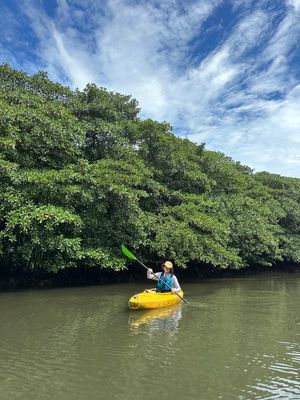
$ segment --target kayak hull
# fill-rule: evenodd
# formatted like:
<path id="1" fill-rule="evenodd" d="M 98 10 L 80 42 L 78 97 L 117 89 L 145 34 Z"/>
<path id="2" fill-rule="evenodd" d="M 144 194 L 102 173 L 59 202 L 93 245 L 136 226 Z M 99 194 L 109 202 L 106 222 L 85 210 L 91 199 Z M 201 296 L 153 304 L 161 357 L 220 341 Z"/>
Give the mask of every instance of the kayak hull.
<path id="1" fill-rule="evenodd" d="M 133 310 L 142 310 L 155 309 L 169 306 L 182 301 L 176 294 L 170 292 L 164 293 L 156 293 L 155 289 L 148 289 L 143 292 L 136 294 L 129 299 L 128 304 L 129 308 Z M 182 290 L 177 293 L 183 298 L 183 292 Z"/>

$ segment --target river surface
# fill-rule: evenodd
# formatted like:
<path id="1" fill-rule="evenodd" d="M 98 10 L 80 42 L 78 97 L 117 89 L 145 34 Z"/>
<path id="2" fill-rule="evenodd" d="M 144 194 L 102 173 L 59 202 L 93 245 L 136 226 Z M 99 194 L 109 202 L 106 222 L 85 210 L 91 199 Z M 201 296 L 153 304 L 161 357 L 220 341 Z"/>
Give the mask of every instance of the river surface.
<path id="1" fill-rule="evenodd" d="M 153 311 L 129 311 L 126 306 L 129 296 L 146 288 L 148 282 L 76 288 L 0 293 L 0 400 L 68 399 L 91 400 L 96 399 L 129 400 L 176 399 L 189 400 L 300 399 L 300 273 L 286 274 L 282 273 L 223 279 L 212 279 L 191 283 L 182 283 L 185 297 L 190 303 Z"/>

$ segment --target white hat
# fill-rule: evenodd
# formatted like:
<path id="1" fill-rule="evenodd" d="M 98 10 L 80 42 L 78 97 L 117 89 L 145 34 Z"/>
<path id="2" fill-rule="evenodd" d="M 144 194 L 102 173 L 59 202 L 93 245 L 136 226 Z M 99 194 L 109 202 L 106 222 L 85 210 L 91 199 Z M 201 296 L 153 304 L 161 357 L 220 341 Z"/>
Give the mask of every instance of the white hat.
<path id="1" fill-rule="evenodd" d="M 170 261 L 166 261 L 162 264 L 163 268 L 164 266 L 170 269 L 174 268 L 173 267 L 173 263 Z"/>

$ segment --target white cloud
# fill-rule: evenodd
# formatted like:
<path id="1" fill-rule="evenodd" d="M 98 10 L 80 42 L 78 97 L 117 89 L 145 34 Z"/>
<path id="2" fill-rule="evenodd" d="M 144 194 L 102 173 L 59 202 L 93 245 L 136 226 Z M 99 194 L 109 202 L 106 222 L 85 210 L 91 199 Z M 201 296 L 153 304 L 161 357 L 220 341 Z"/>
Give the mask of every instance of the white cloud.
<path id="1" fill-rule="evenodd" d="M 287 4 L 293 7 L 297 12 L 300 11 L 300 0 L 287 0 Z"/>
<path id="2" fill-rule="evenodd" d="M 96 82 L 101 77 L 101 73 L 96 69 L 94 63 L 90 61 L 93 57 L 89 47 L 90 41 L 78 31 L 74 24 L 73 12 L 66 0 L 60 1 L 56 10 L 56 15 L 55 19 L 51 19 L 44 10 L 38 7 L 38 2 L 27 0 L 24 12 L 27 16 L 34 32 L 39 41 L 39 46 L 36 52 L 36 55 L 40 61 L 40 68 L 45 69 L 49 72 L 51 78 L 58 81 L 62 80 L 74 87 L 83 88 L 88 82 Z M 77 22 L 82 21 L 82 15 L 77 9 L 76 13 Z"/>

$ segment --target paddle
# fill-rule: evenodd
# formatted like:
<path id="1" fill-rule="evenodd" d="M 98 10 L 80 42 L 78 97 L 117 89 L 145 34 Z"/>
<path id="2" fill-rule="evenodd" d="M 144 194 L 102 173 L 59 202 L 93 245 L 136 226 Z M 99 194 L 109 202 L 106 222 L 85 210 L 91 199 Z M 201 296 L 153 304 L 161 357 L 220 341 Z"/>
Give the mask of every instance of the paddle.
<path id="1" fill-rule="evenodd" d="M 136 261 L 142 266 L 146 269 L 149 270 L 149 268 L 136 258 L 136 256 L 132 253 L 123 245 L 121 245 L 121 249 L 124 255 L 130 259 L 130 260 L 135 261 Z M 174 292 L 175 296 L 176 295 L 187 304 L 189 303 L 181 296 L 178 293 Z M 159 281 L 163 281 L 162 280 L 152 273 L 152 275 L 156 277 Z M 164 282 L 167 287 L 171 290 L 173 289 L 169 286 L 169 285 Z"/>

